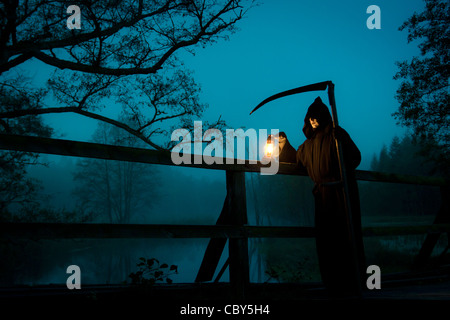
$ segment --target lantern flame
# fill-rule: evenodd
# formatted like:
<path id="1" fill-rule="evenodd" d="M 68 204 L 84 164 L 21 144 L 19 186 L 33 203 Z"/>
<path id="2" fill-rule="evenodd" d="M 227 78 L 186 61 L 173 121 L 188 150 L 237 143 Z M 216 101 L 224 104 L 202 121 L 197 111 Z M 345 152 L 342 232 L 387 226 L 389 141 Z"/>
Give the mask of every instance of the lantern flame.
<path id="1" fill-rule="evenodd" d="M 267 142 L 265 146 L 265 156 L 269 158 L 272 157 L 274 149 L 274 146 L 272 142 Z"/>

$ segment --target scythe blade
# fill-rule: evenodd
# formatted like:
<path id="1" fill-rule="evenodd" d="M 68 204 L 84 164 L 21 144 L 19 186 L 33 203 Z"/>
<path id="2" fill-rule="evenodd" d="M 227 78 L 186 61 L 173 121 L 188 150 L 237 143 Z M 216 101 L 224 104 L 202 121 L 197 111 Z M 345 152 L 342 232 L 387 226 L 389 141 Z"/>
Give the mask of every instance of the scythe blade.
<path id="1" fill-rule="evenodd" d="M 312 91 L 322 91 L 326 89 L 327 87 L 331 82 L 332 81 L 326 81 L 318 83 L 317 83 L 304 86 L 292 89 L 282 92 L 278 93 L 267 98 L 257 105 L 250 113 L 250 115 L 258 109 L 267 103 L 280 98 L 300 93 Z"/>

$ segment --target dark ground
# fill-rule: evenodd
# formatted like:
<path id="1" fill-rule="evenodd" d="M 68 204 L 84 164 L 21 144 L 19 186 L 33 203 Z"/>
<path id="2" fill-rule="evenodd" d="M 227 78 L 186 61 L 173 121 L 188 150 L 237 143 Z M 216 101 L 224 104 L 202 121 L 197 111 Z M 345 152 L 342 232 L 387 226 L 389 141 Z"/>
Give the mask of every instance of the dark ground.
<path id="1" fill-rule="evenodd" d="M 439 315 L 442 308 L 447 315 L 450 309 L 450 274 L 427 274 L 422 276 L 393 275 L 382 280 L 381 289 L 364 291 L 360 297 L 329 296 L 320 283 L 298 284 L 280 284 L 276 283 L 252 284 L 247 288 L 245 299 L 236 299 L 232 289 L 228 283 L 219 283 L 156 285 L 146 289 L 126 286 L 85 286 L 78 290 L 69 290 L 64 286 L 26 287 L 11 289 L 0 289 L 0 303 L 2 310 L 11 309 L 15 315 L 31 312 L 35 316 L 40 314 L 47 315 L 62 315 L 60 309 L 66 314 L 92 315 L 96 312 L 103 316 L 117 315 L 124 311 L 128 315 L 135 312 L 144 315 L 143 319 L 204 319 L 209 318 L 236 319 L 243 318 L 242 314 L 225 314 L 226 305 L 248 305 L 268 307 L 269 313 L 246 315 L 245 318 L 258 319 L 309 319 L 321 315 L 347 315 L 352 317 L 362 318 L 367 315 L 380 317 L 390 315 L 397 311 L 402 317 L 424 312 L 428 315 Z M 216 311 L 210 318 L 207 314 L 196 315 L 181 315 L 181 310 L 185 307 L 214 307 Z M 232 307 L 228 307 L 228 312 L 232 312 Z"/>

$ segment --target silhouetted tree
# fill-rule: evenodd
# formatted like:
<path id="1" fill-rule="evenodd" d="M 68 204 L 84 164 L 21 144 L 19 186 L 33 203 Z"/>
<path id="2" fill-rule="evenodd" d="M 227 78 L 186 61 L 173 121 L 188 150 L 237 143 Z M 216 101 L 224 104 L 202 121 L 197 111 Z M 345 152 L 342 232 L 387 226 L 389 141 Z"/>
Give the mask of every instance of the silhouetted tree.
<path id="1" fill-rule="evenodd" d="M 437 213 L 440 203 L 439 189 L 430 187 L 387 183 L 360 183 L 360 191 L 361 205 L 365 216 L 393 217 L 398 216 L 419 216 L 427 214 L 433 215 Z M 410 136 L 406 135 L 402 139 L 398 137 L 393 138 L 389 147 L 383 146 L 378 155 L 374 155 L 372 161 L 371 170 L 375 171 L 409 175 L 428 176 L 433 169 L 433 165 L 428 158 L 420 155 L 421 146 L 414 142 Z"/>
<path id="2" fill-rule="evenodd" d="M 38 164 L 38 155 L 33 153 L 12 151 L 0 151 L 0 220 L 10 218 L 12 206 L 19 210 L 26 205 L 37 204 L 37 193 L 41 186 L 37 180 L 26 177 L 28 164 Z M 41 99 L 45 93 L 41 90 L 34 90 L 30 88 L 26 79 L 22 78 L 17 82 L 13 82 L 9 84 L 0 83 L 0 112 L 8 112 L 25 108 L 30 109 L 41 108 Z M 27 134 L 31 135 L 48 136 L 52 133 L 51 129 L 43 123 L 41 117 L 31 116 L 17 118 L 0 120 L 0 133 Z"/>
<path id="3" fill-rule="evenodd" d="M 393 115 L 403 125 L 412 128 L 415 139 L 422 140 L 423 154 L 434 160 L 438 168 L 449 175 L 450 151 L 450 99 L 449 82 L 450 70 L 449 66 L 450 60 L 450 8 L 448 0 L 425 0 L 425 10 L 420 13 L 414 13 L 399 29 L 408 31 L 408 42 L 419 40 L 418 46 L 422 56 L 413 58 L 410 62 L 406 61 L 398 63 L 399 70 L 393 79 L 402 80 L 396 96 L 400 104 L 398 111 Z"/>
<path id="4" fill-rule="evenodd" d="M 66 12 L 70 2 L 66 1 L 20 1 L 2 1 L 2 29 L 0 44 L 3 54 L 0 61 L 2 72 L 15 67 L 29 59 L 34 58 L 60 69 L 67 69 L 88 73 L 109 75 L 154 74 L 166 64 L 176 64 L 173 54 L 183 48 L 189 50 L 196 45 L 205 45 L 226 36 L 226 32 L 234 31 L 236 22 L 242 18 L 244 13 L 242 5 L 243 1 L 236 0 L 218 1 L 172 0 L 147 1 L 143 0 L 136 1 L 130 0 L 95 1 L 84 0 L 80 2 L 81 18 L 81 30 L 71 30 L 66 27 L 66 21 L 69 16 Z"/>
<path id="5" fill-rule="evenodd" d="M 74 193 L 83 204 L 86 211 L 95 213 L 96 218 L 101 220 L 105 219 L 110 223 L 129 223 L 136 220 L 138 213 L 149 214 L 152 207 L 157 200 L 159 193 L 157 187 L 158 183 L 156 170 L 154 166 L 146 164 L 131 162 L 90 159 L 83 159 L 77 162 L 77 170 L 74 177 L 77 184 Z M 94 135 L 93 142 L 115 145 L 119 144 L 132 147 L 142 146 L 142 142 L 134 136 L 128 134 L 117 128 L 104 123 L 100 123 Z"/>
<path id="6" fill-rule="evenodd" d="M 374 155 L 373 164 L 372 162 L 371 170 L 378 171 L 401 174 L 418 175 L 422 175 L 427 176 L 431 175 L 433 165 L 430 160 L 420 154 L 421 147 L 413 138 L 406 134 L 402 139 L 397 136 L 393 138 L 389 146 L 383 146 L 378 156 Z"/>
<path id="7" fill-rule="evenodd" d="M 81 29 L 67 29 L 69 15 L 66 10 L 71 3 L 66 1 L 36 1 L 2 1 L 0 12 L 3 17 L 0 21 L 1 32 L 0 37 L 0 73 L 4 82 L 13 77 L 16 68 L 32 58 L 56 69 L 49 83 L 59 105 L 34 108 L 23 108 L 0 113 L 0 120 L 38 114 L 71 112 L 113 124 L 135 135 L 155 148 L 167 147 L 167 140 L 154 142 L 157 135 L 167 133 L 161 130 L 161 122 L 178 118 L 183 125 L 189 117 L 202 115 L 205 105 L 198 100 L 199 87 L 195 83 L 189 71 L 183 69 L 179 51 L 193 52 L 195 48 L 208 45 L 222 38 L 226 38 L 236 30 L 235 24 L 243 17 L 252 2 L 247 0 L 200 1 L 196 0 L 143 0 L 81 1 L 79 5 L 81 12 Z M 124 122 L 117 121 L 101 113 L 106 106 L 111 107 L 115 100 L 121 102 L 130 117 L 135 117 L 133 128 Z M 224 125 L 220 118 L 215 125 Z"/>

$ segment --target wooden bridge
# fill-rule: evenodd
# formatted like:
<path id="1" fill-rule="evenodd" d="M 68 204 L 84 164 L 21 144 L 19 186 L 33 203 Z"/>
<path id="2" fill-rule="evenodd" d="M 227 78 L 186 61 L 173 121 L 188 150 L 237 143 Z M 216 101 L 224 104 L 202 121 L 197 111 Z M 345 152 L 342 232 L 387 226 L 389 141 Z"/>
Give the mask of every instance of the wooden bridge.
<path id="1" fill-rule="evenodd" d="M 224 223 L 220 221 L 215 225 L 107 224 L 21 223 L 0 223 L 0 234 L 4 237 L 40 239 L 85 238 L 95 239 L 116 238 L 200 238 L 221 239 L 229 242 L 229 284 L 217 283 L 204 283 L 192 284 L 188 286 L 174 285 L 188 296 L 193 298 L 199 291 L 218 290 L 225 287 L 233 298 L 257 298 L 265 293 L 273 296 L 289 293 L 295 297 L 296 287 L 288 284 L 270 284 L 270 294 L 249 282 L 248 238 L 311 238 L 315 236 L 313 227 L 252 226 L 247 224 L 247 207 L 245 177 L 245 172 L 260 172 L 262 164 L 246 161 L 242 164 L 196 164 L 193 160 L 191 164 L 181 164 L 180 166 L 200 168 L 207 170 L 225 170 L 227 194 L 224 209 L 228 217 Z M 172 166 L 170 152 L 153 150 L 47 138 L 0 134 L 0 149 L 90 158 L 125 161 Z M 363 237 L 394 235 L 428 234 L 415 261 L 418 270 L 425 264 L 442 233 L 450 234 L 450 190 L 448 182 L 440 178 L 433 177 L 413 176 L 357 170 L 357 180 L 433 186 L 440 187 L 442 198 L 441 209 L 437 212 L 434 224 L 417 226 L 413 225 L 373 227 L 363 227 Z M 289 175 L 305 175 L 294 165 L 281 163 L 278 174 Z M 406 279 L 404 275 L 383 278 L 383 280 L 401 281 Z M 24 295 L 29 291 L 5 290 L 1 291 L 4 296 L 11 292 Z M 158 294 L 165 292 L 174 293 L 168 286 L 154 286 L 161 289 Z M 416 274 L 414 279 L 419 279 L 422 275 Z M 105 292 L 115 287 L 110 285 Z M 448 279 L 448 268 L 444 273 Z"/>

